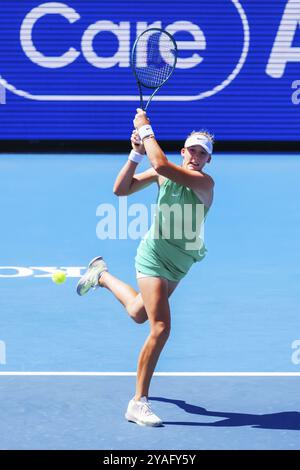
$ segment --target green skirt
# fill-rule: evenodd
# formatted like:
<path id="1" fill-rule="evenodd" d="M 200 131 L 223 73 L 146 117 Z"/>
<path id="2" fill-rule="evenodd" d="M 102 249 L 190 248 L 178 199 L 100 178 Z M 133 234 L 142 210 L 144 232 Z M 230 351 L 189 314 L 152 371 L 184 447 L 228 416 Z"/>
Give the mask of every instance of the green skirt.
<path id="1" fill-rule="evenodd" d="M 135 258 L 135 267 L 138 272 L 152 276 L 165 278 L 171 281 L 180 281 L 187 273 L 192 265 L 196 262 L 200 261 L 204 258 L 207 251 L 204 245 L 202 246 L 201 250 L 193 251 L 184 250 L 177 246 L 172 244 L 168 239 L 151 239 L 149 231 L 145 238 L 141 240 L 140 244 L 137 250 L 137 254 Z"/>

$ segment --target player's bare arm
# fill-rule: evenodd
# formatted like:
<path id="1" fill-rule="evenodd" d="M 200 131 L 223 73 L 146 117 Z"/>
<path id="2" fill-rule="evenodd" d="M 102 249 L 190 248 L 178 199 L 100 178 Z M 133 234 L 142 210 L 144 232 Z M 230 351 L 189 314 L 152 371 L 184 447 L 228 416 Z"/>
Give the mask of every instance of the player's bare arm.
<path id="1" fill-rule="evenodd" d="M 204 172 L 192 170 L 175 164 L 169 161 L 167 158 L 153 135 L 152 135 L 142 140 L 148 157 L 152 167 L 158 175 L 160 175 L 170 179 L 181 185 L 183 185 L 192 189 L 198 194 L 207 199 L 211 195 L 214 186 L 214 182 L 212 178 Z M 138 130 L 150 122 L 144 110 L 138 109 L 134 121 L 134 125 Z M 182 149 L 182 156 L 186 150 L 187 149 Z"/>
<path id="2" fill-rule="evenodd" d="M 148 186 L 154 182 L 157 182 L 158 174 L 155 169 L 151 168 L 139 174 L 135 174 L 135 172 L 138 164 L 130 160 L 128 160 L 122 168 L 117 177 L 113 188 L 113 192 L 118 196 L 122 196 L 129 195 L 142 189 Z M 141 155 L 145 154 L 145 149 L 143 144 L 140 139 L 136 130 L 133 130 L 131 137 L 131 141 L 132 147 L 134 151 Z"/>

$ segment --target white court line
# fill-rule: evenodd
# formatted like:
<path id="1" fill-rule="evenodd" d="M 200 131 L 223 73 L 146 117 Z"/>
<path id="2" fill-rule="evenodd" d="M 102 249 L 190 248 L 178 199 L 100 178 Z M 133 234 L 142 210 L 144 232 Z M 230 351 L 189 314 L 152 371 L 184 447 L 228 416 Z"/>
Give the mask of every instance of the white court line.
<path id="1" fill-rule="evenodd" d="M 300 372 L 156 372 L 153 376 L 168 377 L 300 377 Z M 136 372 L 23 372 L 11 371 L 9 372 L 0 372 L 0 376 L 91 376 L 95 377 L 116 376 L 123 376 L 127 377 L 136 376 Z"/>

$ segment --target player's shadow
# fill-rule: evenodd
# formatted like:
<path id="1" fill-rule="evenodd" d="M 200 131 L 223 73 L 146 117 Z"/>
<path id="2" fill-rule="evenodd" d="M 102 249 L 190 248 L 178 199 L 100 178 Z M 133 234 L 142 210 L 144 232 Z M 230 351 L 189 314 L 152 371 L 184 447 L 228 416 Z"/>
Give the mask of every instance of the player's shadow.
<path id="1" fill-rule="evenodd" d="M 300 430 L 300 413 L 296 411 L 290 411 L 267 414 L 252 414 L 228 412 L 216 411 L 209 411 L 202 407 L 190 404 L 182 400 L 178 400 L 159 397 L 151 397 L 150 401 L 157 401 L 167 403 L 171 403 L 179 407 L 187 413 L 199 416 L 204 416 L 220 418 L 225 418 L 211 423 L 206 422 L 170 421 L 164 421 L 164 425 L 179 425 L 194 426 L 225 427 L 246 426 L 250 426 L 254 428 L 271 429 Z"/>

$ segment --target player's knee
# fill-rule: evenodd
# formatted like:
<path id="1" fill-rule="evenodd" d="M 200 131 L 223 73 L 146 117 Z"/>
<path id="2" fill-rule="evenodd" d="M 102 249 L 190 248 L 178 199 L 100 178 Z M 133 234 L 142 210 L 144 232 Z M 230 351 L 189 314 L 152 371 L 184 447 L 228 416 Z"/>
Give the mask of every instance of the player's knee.
<path id="1" fill-rule="evenodd" d="M 161 322 L 155 322 L 151 329 L 151 334 L 154 338 L 158 340 L 162 340 L 166 341 L 168 338 L 170 334 L 171 329 L 170 324 L 169 322 L 159 321 Z"/>
<path id="2" fill-rule="evenodd" d="M 147 317 L 136 316 L 131 318 L 138 324 L 142 324 L 146 322 L 147 321 Z"/>
<path id="3" fill-rule="evenodd" d="M 142 311 L 134 313 L 136 314 L 131 315 L 131 317 L 137 324 L 141 324 L 145 323 L 148 319 L 147 315 L 145 311 L 145 310 Z"/>

